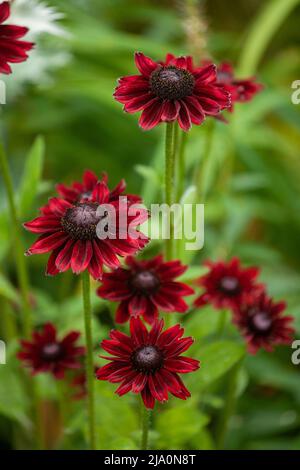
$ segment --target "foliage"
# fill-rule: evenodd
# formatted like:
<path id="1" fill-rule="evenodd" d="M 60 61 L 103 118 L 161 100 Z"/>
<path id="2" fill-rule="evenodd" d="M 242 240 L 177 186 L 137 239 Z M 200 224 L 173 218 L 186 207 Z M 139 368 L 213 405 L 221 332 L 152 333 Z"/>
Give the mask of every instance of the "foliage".
<path id="1" fill-rule="evenodd" d="M 65 15 L 60 22 L 69 34 L 45 38 L 45 58 L 50 48 L 68 52 L 69 56 L 61 68 L 51 71 L 51 80 L 42 76 L 36 85 L 23 83 L 20 96 L 5 106 L 2 114 L 21 221 L 36 214 L 36 210 L 52 193 L 53 182 L 68 182 L 80 177 L 84 169 L 90 168 L 99 174 L 107 170 L 111 186 L 124 177 L 130 191 L 141 194 L 147 202 L 161 202 L 162 196 L 163 164 L 162 129 L 143 134 L 138 127 L 136 116 L 124 115 L 112 96 L 117 77 L 134 71 L 133 52 L 138 49 L 159 59 L 169 50 L 179 54 L 187 52 L 190 45 L 184 26 L 186 11 L 184 1 L 116 0 L 70 0 L 66 2 L 54 0 L 47 2 Z M 206 166 L 205 246 L 199 253 L 182 252 L 183 260 L 193 265 L 184 278 L 190 282 L 203 271 L 201 264 L 204 259 L 238 255 L 247 264 L 256 264 L 262 267 L 262 277 L 273 296 L 288 301 L 288 311 L 295 316 L 298 336 L 300 332 L 300 184 L 300 118 L 299 107 L 291 104 L 291 83 L 299 77 L 299 1 L 237 1 L 233 13 L 219 0 L 213 0 L 205 4 L 205 21 L 209 26 L 208 42 L 210 54 L 218 61 L 228 58 L 240 65 L 241 72 L 257 74 L 266 89 L 246 106 L 237 106 L 227 125 L 216 121 L 212 134 L 211 158 Z M 217 339 L 218 313 L 208 308 L 186 315 L 183 319 L 187 332 L 198 338 L 192 354 L 202 362 L 202 369 L 186 380 L 194 397 L 187 402 L 171 403 L 166 410 L 159 406 L 155 418 L 155 431 L 150 435 L 154 448 L 214 449 L 219 412 L 224 406 L 227 374 L 242 357 L 244 348 L 234 328 L 228 328 L 224 337 Z M 261 353 L 246 360 L 239 378 L 239 403 L 230 425 L 226 448 L 253 449 L 296 449 L 300 443 L 300 369 L 292 365 L 288 348 L 281 348 L 272 354 Z M 51 320 L 64 332 L 71 328 L 83 329 L 78 281 L 67 274 L 51 279 L 43 277 L 45 257 L 32 257 L 28 261 L 35 305 L 35 325 Z M 97 423 L 102 449 L 131 449 L 139 446 L 139 410 L 134 396 L 116 397 L 110 384 L 97 383 Z M 0 368 L 0 436 L 6 446 L 13 446 L 13 435 L 7 432 L 11 421 L 16 422 L 22 433 L 32 427 L 28 419 L 28 403 L 14 355 L 10 353 L 8 364 Z M 0 264 L 1 337 L 12 331 L 9 326 L 11 310 L 18 311 L 19 299 L 13 260 L 10 228 L 1 183 L 0 224 Z M 197 169 L 202 167 L 211 130 L 205 125 L 192 129 L 187 146 L 186 198 L 195 196 L 193 186 L 199 184 Z M 74 448 L 84 448 L 85 416 L 81 402 L 73 402 L 67 411 L 65 436 L 48 445 L 66 447 L 70 441 Z M 96 339 L 95 362 L 101 364 L 99 344 L 111 328 L 113 312 L 108 303 L 92 297 L 96 316 L 94 334 Z M 59 392 L 48 379 L 38 379 L 36 385 L 42 389 L 45 401 L 57 403 Z M 150 254 L 160 250 L 159 243 L 153 243 L 146 251 Z M 29 62 L 17 67 L 14 74 L 22 76 L 22 67 L 30 66 Z M 29 245 L 30 235 L 24 233 L 24 241 Z M 12 338 L 10 350 L 15 352 L 16 344 Z M 270 23 L 266 26 L 267 11 Z"/>

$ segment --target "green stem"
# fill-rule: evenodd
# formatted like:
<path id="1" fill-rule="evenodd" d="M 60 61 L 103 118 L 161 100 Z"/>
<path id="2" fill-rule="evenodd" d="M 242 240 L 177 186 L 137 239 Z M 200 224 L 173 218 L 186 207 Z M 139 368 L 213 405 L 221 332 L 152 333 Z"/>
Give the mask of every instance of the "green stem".
<path id="1" fill-rule="evenodd" d="M 219 319 L 217 327 L 217 333 L 218 339 L 221 339 L 223 335 L 226 324 L 227 316 L 227 310 L 221 310 L 219 314 Z"/>
<path id="2" fill-rule="evenodd" d="M 4 336 L 7 343 L 14 339 L 18 337 L 18 331 L 17 324 L 15 316 L 15 312 L 12 309 L 9 303 L 4 300 L 5 299 L 0 298 L 1 302 L 2 302 L 2 306 L 1 325 L 4 332 Z"/>
<path id="3" fill-rule="evenodd" d="M 17 273 L 21 296 L 23 315 L 23 322 L 24 336 L 29 339 L 32 329 L 32 321 L 29 291 L 29 283 L 25 260 L 20 231 L 20 225 L 18 219 L 17 211 L 14 198 L 14 190 L 12 180 L 10 175 L 8 163 L 5 151 L 2 143 L 0 141 L 0 166 L 2 173 L 7 196 L 10 215 L 12 226 L 12 231 L 14 239 L 14 247 Z"/>
<path id="4" fill-rule="evenodd" d="M 166 123 L 165 148 L 165 204 L 170 208 L 173 203 L 174 193 L 174 177 L 175 165 L 174 142 L 174 123 L 172 122 L 170 123 Z M 166 252 L 166 259 L 171 260 L 173 256 L 173 229 L 172 224 L 170 219 L 169 223 L 170 227 L 170 236 L 166 240 L 165 246 Z"/>
<path id="5" fill-rule="evenodd" d="M 86 368 L 87 384 L 88 398 L 87 396 L 88 404 L 88 416 L 89 438 L 91 451 L 96 449 L 95 411 L 94 388 L 94 376 L 93 353 L 92 326 L 92 314 L 90 294 L 90 280 L 88 271 L 82 272 L 82 292 L 83 296 L 84 318 L 85 327 L 86 347 Z"/>
<path id="6" fill-rule="evenodd" d="M 181 133 L 181 138 L 179 151 L 178 156 L 178 163 L 177 194 L 177 201 L 179 201 L 183 194 L 184 190 L 185 177 L 186 173 L 185 154 L 186 146 L 188 138 L 188 133 L 184 132 Z"/>
<path id="7" fill-rule="evenodd" d="M 233 414 L 235 409 L 237 394 L 238 379 L 241 368 L 243 361 L 241 360 L 231 369 L 229 376 L 227 389 L 225 403 L 220 419 L 219 424 L 217 429 L 216 444 L 218 450 L 224 449 L 226 435 L 227 433 L 229 421 Z"/>
<path id="8" fill-rule="evenodd" d="M 215 164 L 212 158 L 212 154 L 213 140 L 215 125 L 215 120 L 212 118 L 210 118 L 207 123 L 207 131 L 204 150 L 202 159 L 199 166 L 196 170 L 195 177 L 195 183 L 197 190 L 197 199 L 202 203 L 204 203 L 211 185 L 214 172 L 211 169 L 211 165 Z"/>
<path id="9" fill-rule="evenodd" d="M 141 450 L 148 450 L 149 448 L 149 431 L 152 413 L 152 411 L 145 408 L 144 404 L 142 402 L 142 431 L 141 446 Z"/>

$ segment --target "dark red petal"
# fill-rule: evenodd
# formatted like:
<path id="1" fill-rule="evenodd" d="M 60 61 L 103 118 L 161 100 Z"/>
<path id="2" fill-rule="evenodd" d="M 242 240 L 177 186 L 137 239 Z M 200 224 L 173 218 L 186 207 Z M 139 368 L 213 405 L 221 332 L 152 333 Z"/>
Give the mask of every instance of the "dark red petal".
<path id="1" fill-rule="evenodd" d="M 167 359 L 164 364 L 164 367 L 173 372 L 184 373 L 188 373 L 197 370 L 199 367 L 199 361 L 196 360 L 191 358 L 185 357 L 178 357 L 171 359 Z"/>
<path id="2" fill-rule="evenodd" d="M 130 317 L 130 315 L 128 309 L 128 304 L 125 300 L 125 302 L 121 302 L 117 309 L 116 314 L 116 323 L 121 324 L 122 324 L 128 321 Z"/>
<path id="3" fill-rule="evenodd" d="M 141 116 L 139 120 L 139 125 L 145 130 L 149 130 L 153 128 L 160 123 L 163 107 L 162 101 L 158 98 L 155 98 L 150 106 L 149 106 L 143 111 Z"/>
<path id="4" fill-rule="evenodd" d="M 127 357 L 130 353 L 131 352 L 129 347 L 125 345 L 124 347 L 121 342 L 114 340 L 108 340 L 104 339 L 101 344 L 101 346 L 105 351 L 114 356 L 117 356 L 126 359 Z"/>
<path id="5" fill-rule="evenodd" d="M 85 187 L 87 191 L 89 191 L 93 190 L 98 181 L 98 178 L 95 173 L 89 170 L 86 170 L 84 173 L 83 178 L 83 182 Z"/>
<path id="6" fill-rule="evenodd" d="M 186 56 L 182 56 L 178 58 L 177 58 L 173 61 L 177 67 L 185 69 L 187 68 L 187 58 Z"/>
<path id="7" fill-rule="evenodd" d="M 135 62 L 137 67 L 141 74 L 148 78 L 151 74 L 158 66 L 159 65 L 150 58 L 146 56 L 142 53 L 141 52 L 137 52 L 136 54 L 135 52 Z"/>
<path id="8" fill-rule="evenodd" d="M 184 97 L 184 101 L 188 109 L 188 110 L 192 123 L 199 125 L 203 122 L 205 118 L 205 114 L 203 109 L 198 100 L 193 96 L 189 96 L 185 98 Z"/>
<path id="9" fill-rule="evenodd" d="M 132 113 L 140 111 L 144 109 L 152 103 L 153 99 L 153 95 L 151 93 L 147 93 L 132 99 L 125 104 L 124 109 L 127 113 Z"/>
<path id="10" fill-rule="evenodd" d="M 147 302 L 145 296 L 137 294 L 132 296 L 130 300 L 128 302 L 128 306 L 129 314 L 133 316 L 137 316 L 142 315 L 145 311 L 147 306 Z"/>
<path id="11" fill-rule="evenodd" d="M 145 344 L 148 338 L 148 332 L 146 328 L 142 322 L 139 317 L 137 318 L 131 318 L 130 323 L 130 330 L 133 341 L 137 346 L 144 344 Z"/>
<path id="12" fill-rule="evenodd" d="M 28 230 L 33 233 L 39 233 L 54 232 L 58 230 L 61 230 L 60 218 L 54 215 L 52 216 L 46 216 L 38 217 L 30 222 L 24 223 L 24 227 Z"/>
<path id="13" fill-rule="evenodd" d="M 97 295 L 108 300 L 116 301 L 120 301 L 126 299 L 132 295 L 128 285 L 125 283 L 121 281 L 106 281 L 104 284 L 97 289 Z"/>
<path id="14" fill-rule="evenodd" d="M 158 339 L 157 344 L 162 347 L 168 346 L 170 344 L 175 340 L 177 341 L 183 335 L 184 331 L 184 329 L 178 324 L 170 328 L 169 328 L 162 332 Z"/>
<path id="15" fill-rule="evenodd" d="M 135 393 L 140 393 L 143 389 L 145 386 L 147 382 L 147 375 L 143 373 L 139 373 L 135 378 L 133 381 L 132 386 L 132 392 Z"/>
<path id="16" fill-rule="evenodd" d="M 76 331 L 72 331 L 66 335 L 61 342 L 61 343 L 65 345 L 69 345 L 76 342 L 80 336 L 80 332 Z"/>
<path id="17" fill-rule="evenodd" d="M 59 252 L 59 250 L 54 250 L 56 251 L 53 251 L 48 260 L 46 270 L 46 275 L 51 276 L 53 276 L 59 274 L 59 270 L 57 268 L 55 264 L 56 259 Z"/>
<path id="18" fill-rule="evenodd" d="M 0 26 L 0 37 L 4 36 L 14 38 L 12 39 L 17 39 L 22 37 L 28 32 L 28 28 L 26 27 L 5 24 Z"/>
<path id="19" fill-rule="evenodd" d="M 105 182 L 101 181 L 97 183 L 93 190 L 92 197 L 92 199 L 100 204 L 107 203 L 109 200 L 109 195 L 110 193 L 108 188 Z"/>
<path id="20" fill-rule="evenodd" d="M 167 369 L 163 368 L 158 372 L 159 374 L 167 385 L 169 392 L 176 396 L 180 398 L 182 398 L 185 396 L 182 392 L 182 388 L 180 383 L 177 378 L 177 375 L 173 373 L 168 371 Z"/>
<path id="21" fill-rule="evenodd" d="M 181 354 L 190 348 L 194 341 L 192 337 L 188 337 L 180 339 L 176 342 L 174 342 L 170 345 L 168 347 L 168 356 L 171 357 L 177 356 Z"/>
<path id="22" fill-rule="evenodd" d="M 178 122 L 180 126 L 184 131 L 188 131 L 191 127 L 191 118 L 187 107 L 183 100 L 181 100 L 180 105 L 180 109 L 178 117 Z"/>
<path id="23" fill-rule="evenodd" d="M 156 271 L 159 275 L 160 279 L 165 280 L 171 280 L 182 275 L 187 269 L 187 266 L 180 264 L 182 263 L 178 260 L 173 260 L 175 261 L 169 261 L 158 266 Z"/>
<path id="24" fill-rule="evenodd" d="M 151 329 L 149 333 L 149 340 L 151 344 L 155 345 L 163 328 L 164 324 L 164 320 L 160 319 L 162 320 L 156 320 Z"/>
<path id="25" fill-rule="evenodd" d="M 157 308 L 162 310 L 166 312 L 170 312 L 174 311 L 174 309 L 173 298 L 170 298 L 166 297 L 160 290 L 155 293 L 156 294 L 151 295 L 151 301 L 155 304 Z"/>
<path id="26" fill-rule="evenodd" d="M 68 240 L 64 247 L 60 249 L 55 262 L 56 267 L 59 271 L 60 272 L 64 272 L 70 268 L 71 264 L 71 260 L 73 248 L 73 246 L 75 242 L 72 238 L 71 240 Z"/>
<path id="27" fill-rule="evenodd" d="M 180 109 L 180 105 L 178 101 L 172 101 L 166 100 L 163 105 L 163 108 L 161 118 L 162 121 L 171 122 L 176 120 Z"/>
<path id="28" fill-rule="evenodd" d="M 74 273 L 78 274 L 86 270 L 90 262 L 91 258 L 93 254 L 92 243 L 90 240 L 77 240 L 73 248 L 71 260 L 71 268 Z"/>
<path id="29" fill-rule="evenodd" d="M 164 290 L 170 290 L 170 294 L 172 290 L 174 294 L 175 292 L 177 296 L 187 296 L 192 295 L 195 293 L 193 289 L 187 285 L 183 283 L 175 281 L 164 281 L 162 285 Z"/>
<path id="30" fill-rule="evenodd" d="M 88 270 L 95 280 L 97 280 L 101 279 L 103 272 L 103 265 L 101 253 L 96 240 L 92 240 L 93 250 L 93 255 L 90 261 L 90 263 L 88 267 Z"/>
<path id="31" fill-rule="evenodd" d="M 55 215 L 59 217 L 63 217 L 65 214 L 66 210 L 72 207 L 72 204 L 71 204 L 67 201 L 63 199 L 55 198 L 51 198 L 48 203 L 49 208 L 51 212 Z"/>
<path id="32" fill-rule="evenodd" d="M 42 334 L 43 336 L 44 342 L 51 342 L 56 340 L 56 329 L 54 325 L 51 323 L 49 322 L 44 325 L 44 326 Z"/>
<path id="33" fill-rule="evenodd" d="M 120 365 L 120 364 L 113 362 L 108 364 L 107 364 L 98 369 L 96 373 L 96 378 L 99 380 L 107 380 L 110 374 L 114 372 L 119 369 Z"/>
<path id="34" fill-rule="evenodd" d="M 142 315 L 145 321 L 146 322 L 151 325 L 152 325 L 154 321 L 158 318 L 158 310 L 156 306 L 152 303 L 151 299 L 147 299 L 145 309 Z"/>
<path id="35" fill-rule="evenodd" d="M 197 69 L 194 73 L 194 75 L 197 81 L 197 83 L 203 83 L 205 84 L 210 83 L 216 80 L 216 69 L 217 71 L 216 65 L 212 64 L 209 64 L 204 66 Z"/>
<path id="36" fill-rule="evenodd" d="M 116 92 L 115 90 L 114 96 L 116 100 L 123 104 L 125 104 L 136 98 L 138 98 L 150 92 L 149 86 L 148 82 L 144 79 L 140 80 L 137 80 L 128 85 L 121 86 L 117 87 Z M 152 99 L 154 96 L 153 94 Z"/>
<path id="37" fill-rule="evenodd" d="M 10 14 L 10 7 L 9 2 L 5 1 L 0 4 L 0 23 L 2 23 L 6 20 L 7 20 Z"/>
<path id="38" fill-rule="evenodd" d="M 120 265 L 120 263 L 117 257 L 109 244 L 104 241 L 99 240 L 99 241 L 94 240 L 94 246 L 96 245 L 98 250 L 97 253 L 100 257 L 102 261 L 102 263 L 111 268 L 114 269 L 118 268 Z"/>
<path id="39" fill-rule="evenodd" d="M 153 409 L 155 404 L 155 400 L 150 391 L 148 385 L 146 385 L 142 391 L 141 394 L 144 404 L 147 409 Z"/>
<path id="40" fill-rule="evenodd" d="M 39 254 L 41 254 L 46 253 L 55 249 L 62 245 L 68 238 L 68 235 L 63 232 L 56 232 L 48 236 L 43 235 L 36 240 L 26 253 L 26 255 Z"/>
<path id="41" fill-rule="evenodd" d="M 173 54 L 169 53 L 166 54 L 165 65 L 171 65 L 169 64 L 175 65 L 175 62 L 176 58 Z"/>
<path id="42" fill-rule="evenodd" d="M 1 60 L 1 56 L 0 58 L 0 73 L 7 74 L 13 73 L 12 72 L 12 70 L 10 66 L 5 61 Z"/>
<path id="43" fill-rule="evenodd" d="M 221 108 L 219 104 L 211 98 L 210 98 L 203 97 L 199 98 L 201 105 L 202 108 L 206 115 L 214 115 L 218 114 Z"/>
<path id="44" fill-rule="evenodd" d="M 209 296 L 206 294 L 204 294 L 200 296 L 194 301 L 194 305 L 198 307 L 201 307 L 205 305 L 209 302 Z"/>
<path id="45" fill-rule="evenodd" d="M 152 396 L 157 400 L 161 402 L 164 402 L 168 400 L 168 391 L 167 387 L 163 381 L 164 380 L 159 380 L 159 375 L 158 377 L 155 373 L 154 375 L 149 375 L 148 381 L 148 385 Z"/>
<path id="46" fill-rule="evenodd" d="M 66 199 L 70 202 L 74 202 L 77 200 L 78 196 L 79 195 L 77 190 L 70 188 L 63 184 L 57 184 L 56 187 L 57 192 L 58 192 L 61 197 Z"/>

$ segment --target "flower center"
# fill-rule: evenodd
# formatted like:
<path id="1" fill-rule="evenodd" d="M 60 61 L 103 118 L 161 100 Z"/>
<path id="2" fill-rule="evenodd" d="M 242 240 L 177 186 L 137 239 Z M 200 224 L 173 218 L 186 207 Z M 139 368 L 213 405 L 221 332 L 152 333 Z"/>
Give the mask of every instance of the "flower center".
<path id="1" fill-rule="evenodd" d="M 163 355 L 157 347 L 153 346 L 143 346 L 138 349 L 133 353 L 132 358 L 132 362 L 135 369 L 140 372 L 149 373 L 153 373 L 160 368 L 163 364 Z"/>
<path id="2" fill-rule="evenodd" d="M 86 202 L 82 202 L 71 208 L 67 209 L 65 216 L 61 219 L 61 224 L 63 228 L 73 239 L 78 240 L 90 240 L 96 238 L 96 227 L 101 218 L 97 214 L 98 205 L 96 203 Z"/>
<path id="3" fill-rule="evenodd" d="M 58 343 L 49 343 L 45 345 L 44 345 L 42 349 L 41 353 L 43 360 L 48 361 L 53 361 L 58 360 L 61 356 L 63 351 L 62 346 Z"/>
<path id="4" fill-rule="evenodd" d="M 150 294 L 154 292 L 159 286 L 159 281 L 157 277 L 150 271 L 142 271 L 134 275 L 133 279 L 131 281 L 131 286 L 140 291 L 144 293 Z"/>
<path id="5" fill-rule="evenodd" d="M 252 328 L 257 332 L 264 333 L 268 332 L 272 324 L 272 319 L 268 313 L 264 312 L 257 312 L 252 316 L 250 321 L 251 323 Z"/>
<path id="6" fill-rule="evenodd" d="M 239 293 L 240 289 L 240 287 L 239 282 L 237 278 L 232 276 L 224 276 L 220 281 L 219 285 L 219 289 L 224 293 L 227 295 L 235 295 Z"/>
<path id="7" fill-rule="evenodd" d="M 194 89 L 195 81 L 194 77 L 189 71 L 173 66 L 168 66 L 164 67 L 162 66 L 153 71 L 150 77 L 150 87 L 152 92 L 157 96 L 163 99 L 174 100 L 181 99 L 192 94 Z"/>

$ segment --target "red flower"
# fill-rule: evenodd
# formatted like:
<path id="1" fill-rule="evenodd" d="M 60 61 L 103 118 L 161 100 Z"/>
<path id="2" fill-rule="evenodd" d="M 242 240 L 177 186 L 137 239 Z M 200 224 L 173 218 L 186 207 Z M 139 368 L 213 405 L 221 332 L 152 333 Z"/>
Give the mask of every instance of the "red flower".
<path id="1" fill-rule="evenodd" d="M 113 272 L 104 274 L 102 280 L 102 285 L 98 288 L 97 293 L 100 297 L 113 301 L 121 301 L 116 313 L 116 323 L 124 323 L 132 316 L 142 316 L 147 323 L 152 324 L 157 317 L 159 309 L 165 312 L 178 312 L 183 313 L 187 311 L 188 306 L 182 297 L 190 295 L 194 293 L 193 289 L 182 283 L 173 280 L 184 273 L 187 268 L 178 261 L 163 262 L 163 256 L 158 256 L 150 260 L 144 261 L 139 261 L 131 257 L 126 258 L 126 263 L 129 269 L 123 268 L 119 268 Z"/>
<path id="2" fill-rule="evenodd" d="M 217 82 L 221 87 L 229 92 L 231 96 L 232 106 L 236 101 L 241 103 L 251 101 L 254 96 L 263 89 L 263 85 L 255 82 L 255 78 L 250 78 L 241 80 L 234 78 L 234 72 L 233 68 L 231 64 L 227 62 L 222 62 L 217 69 Z M 233 110 L 233 106 L 230 109 L 231 112 Z"/>
<path id="3" fill-rule="evenodd" d="M 126 76 L 120 79 L 114 94 L 117 101 L 124 104 L 124 111 L 131 113 L 142 111 L 139 124 L 145 131 L 151 129 L 160 123 L 177 121 L 183 130 L 188 131 L 192 124 L 200 125 L 204 120 L 206 116 L 217 116 L 221 110 L 230 106 L 230 97 L 227 91 L 216 85 L 216 67 L 212 64 L 194 68 L 191 56 L 175 58 L 172 54 L 167 54 L 165 62 L 155 62 L 150 58 L 141 53 L 135 53 L 135 63 L 141 75 Z"/>
<path id="4" fill-rule="evenodd" d="M 120 396 L 129 392 L 140 393 L 146 407 L 152 409 L 156 400 L 163 402 L 168 401 L 168 393 L 184 400 L 191 396 L 177 373 L 187 373 L 199 369 L 199 361 L 180 355 L 192 345 L 193 341 L 192 337 L 182 338 L 184 329 L 177 325 L 162 332 L 164 320 L 156 321 L 149 332 L 139 318 L 131 318 L 130 323 L 130 336 L 113 329 L 110 334 L 111 339 L 102 341 L 101 345 L 112 357 L 100 356 L 111 361 L 97 371 L 97 379 L 102 380 L 107 380 L 112 383 L 121 383 L 116 392 Z"/>
<path id="5" fill-rule="evenodd" d="M 201 307 L 206 304 L 211 303 L 216 309 L 231 308 L 239 307 L 244 294 L 252 291 L 253 289 L 262 288 L 262 285 L 254 284 L 259 273 L 259 269 L 255 267 L 246 268 L 242 268 L 238 258 L 232 258 L 232 260 L 227 263 L 221 261 L 215 262 L 208 261 L 205 263 L 209 268 L 209 272 L 198 279 L 197 284 L 204 288 L 205 292 L 195 300 L 195 306 Z"/>
<path id="6" fill-rule="evenodd" d="M 70 186 L 62 184 L 55 185 L 59 196 L 65 199 L 71 203 L 87 201 L 91 199 L 93 190 L 99 181 L 104 182 L 107 186 L 108 180 L 108 176 L 104 173 L 100 179 L 92 171 L 88 170 L 83 173 L 83 182 L 76 181 Z M 124 180 L 121 180 L 119 184 L 110 192 L 109 197 L 109 202 L 117 200 L 124 192 L 126 188 L 126 184 Z M 130 194 L 126 194 L 128 201 L 132 203 L 137 203 L 141 202 L 141 198 L 139 196 Z"/>
<path id="7" fill-rule="evenodd" d="M 282 314 L 286 307 L 285 302 L 281 302 L 275 303 L 271 298 L 267 296 L 265 292 L 258 291 L 254 294 L 245 296 L 241 305 L 235 311 L 233 321 L 238 327 L 248 343 L 248 350 L 251 354 L 255 354 L 259 348 L 263 348 L 271 353 L 275 345 L 284 344 L 290 344 L 294 333 L 294 329 L 289 324 L 294 320 L 292 316 L 283 316 Z"/>
<path id="8" fill-rule="evenodd" d="M 105 182 L 101 181 L 95 185 L 89 200 L 81 202 L 71 203 L 63 199 L 51 198 L 48 205 L 42 208 L 42 215 L 23 225 L 31 232 L 41 234 L 37 240 L 25 254 L 30 255 L 47 253 L 51 252 L 46 271 L 47 275 L 55 275 L 70 269 L 77 275 L 87 269 L 95 279 L 100 279 L 102 275 L 103 264 L 114 269 L 119 266 L 118 256 L 126 256 L 134 253 L 145 246 L 148 239 L 136 230 L 136 227 L 147 219 L 147 211 L 142 208 L 138 210 L 138 215 L 130 215 L 129 210 L 130 204 L 111 199 L 111 194 Z M 103 219 L 103 231 L 109 235 L 104 239 L 98 237 L 96 228 Z M 114 211 L 115 217 L 111 219 L 109 213 L 105 210 L 110 208 Z M 104 216 L 99 215 L 98 210 L 102 205 Z"/>
<path id="9" fill-rule="evenodd" d="M 50 323 L 46 323 L 41 332 L 34 331 L 32 335 L 32 341 L 21 340 L 22 350 L 18 353 L 18 357 L 25 365 L 30 367 L 33 375 L 43 372 L 51 372 L 56 379 L 60 379 L 64 378 L 65 372 L 70 369 L 77 369 L 82 367 L 80 359 L 85 352 L 85 348 L 75 345 L 81 333 L 75 331 L 69 332 L 61 341 L 57 337 L 57 332 L 55 326 Z"/>
<path id="10" fill-rule="evenodd" d="M 10 16 L 10 3 L 6 1 L 0 4 L 0 73 L 9 74 L 12 72 L 9 63 L 19 63 L 27 60 L 28 57 L 27 52 L 32 49 L 34 44 L 31 42 L 23 41 L 19 40 L 28 32 L 28 28 L 25 27 L 7 24 L 3 24 Z"/>

